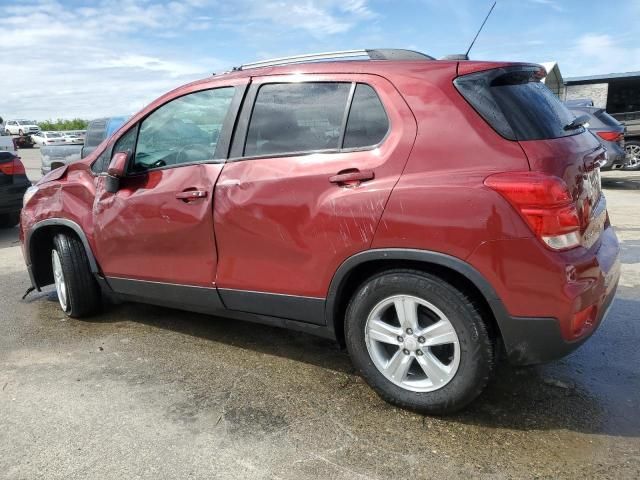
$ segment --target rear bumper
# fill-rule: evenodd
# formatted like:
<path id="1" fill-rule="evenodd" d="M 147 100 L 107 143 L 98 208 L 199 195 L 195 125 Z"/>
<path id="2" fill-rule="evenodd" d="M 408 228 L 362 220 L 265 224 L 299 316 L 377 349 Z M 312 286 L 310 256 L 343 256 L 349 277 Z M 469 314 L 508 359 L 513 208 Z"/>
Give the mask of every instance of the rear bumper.
<path id="1" fill-rule="evenodd" d="M 478 250 L 472 260 L 484 276 L 492 283 L 501 302 L 498 311 L 494 310 L 509 361 L 514 364 L 523 365 L 542 363 L 563 357 L 583 344 L 601 324 L 614 298 L 620 275 L 619 244 L 613 228 L 609 226 L 601 233 L 598 243 L 589 249 L 579 248 L 564 252 L 550 252 L 534 239 L 528 241 L 524 239 L 501 241 Z"/>
<path id="2" fill-rule="evenodd" d="M 608 158 L 607 163 L 603 166 L 601 168 L 603 171 L 622 168 L 627 162 L 625 150 L 616 143 L 612 142 L 603 142 L 606 149 Z"/>
<path id="3" fill-rule="evenodd" d="M 598 307 L 598 312 L 593 327 L 583 336 L 573 341 L 566 341 L 561 333 L 559 320 L 552 318 L 535 318 L 511 317 L 502 325 L 501 330 L 509 362 L 515 365 L 528 365 L 544 363 L 562 358 L 575 350 L 588 340 L 606 318 L 613 303 L 617 286 L 617 278 L 615 283 Z"/>

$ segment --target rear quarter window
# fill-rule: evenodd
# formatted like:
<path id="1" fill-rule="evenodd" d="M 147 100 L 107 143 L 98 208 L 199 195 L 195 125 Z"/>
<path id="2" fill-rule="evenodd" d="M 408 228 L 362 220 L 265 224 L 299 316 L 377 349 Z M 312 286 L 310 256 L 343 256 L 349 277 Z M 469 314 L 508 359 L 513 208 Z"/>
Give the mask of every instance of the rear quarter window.
<path id="1" fill-rule="evenodd" d="M 344 139 L 343 148 L 363 148 L 379 144 L 385 137 L 389 129 L 389 121 L 383 106 L 377 94 L 371 86 L 364 84 L 357 84 L 348 118 Z"/>

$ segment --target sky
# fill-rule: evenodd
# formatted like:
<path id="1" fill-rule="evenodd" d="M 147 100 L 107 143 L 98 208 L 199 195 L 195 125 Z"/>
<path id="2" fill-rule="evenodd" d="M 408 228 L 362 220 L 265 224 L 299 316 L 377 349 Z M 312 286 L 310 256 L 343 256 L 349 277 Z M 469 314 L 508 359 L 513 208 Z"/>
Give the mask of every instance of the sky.
<path id="1" fill-rule="evenodd" d="M 0 0 L 0 26 L 3 42 L 0 57 L 0 117 L 41 120 L 78 117 L 88 119 L 109 115 L 132 114 L 169 89 L 249 61 L 302 53 L 364 48 L 406 48 L 419 50 L 436 57 L 465 51 L 493 0 L 189 0 L 171 1 L 149 0 L 96 0 L 91 2 L 70 0 Z M 557 61 L 564 77 L 640 70 L 640 0 L 500 0 L 469 56 L 474 60 Z"/>

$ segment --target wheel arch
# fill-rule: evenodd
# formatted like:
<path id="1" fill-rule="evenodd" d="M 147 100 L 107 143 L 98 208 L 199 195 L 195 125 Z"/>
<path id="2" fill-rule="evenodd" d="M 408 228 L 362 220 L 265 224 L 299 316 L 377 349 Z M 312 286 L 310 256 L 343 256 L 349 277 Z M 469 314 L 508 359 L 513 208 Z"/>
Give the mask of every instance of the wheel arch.
<path id="1" fill-rule="evenodd" d="M 390 248 L 369 250 L 354 255 L 343 262 L 334 275 L 329 288 L 325 309 L 325 319 L 327 327 L 340 344 L 344 345 L 344 317 L 349 300 L 364 280 L 385 270 L 400 268 L 412 268 L 438 276 L 473 296 L 488 315 L 492 325 L 488 325 L 490 332 L 497 337 L 501 337 L 501 324 L 509 318 L 504 305 L 491 285 L 474 267 L 462 260 L 443 253 L 413 249 Z"/>
<path id="2" fill-rule="evenodd" d="M 53 275 L 50 260 L 50 251 L 53 245 L 53 237 L 59 233 L 71 233 L 78 237 L 81 241 L 85 250 L 89 263 L 91 272 L 95 274 L 99 273 L 99 268 L 88 241 L 85 234 L 80 226 L 75 222 L 67 219 L 59 218 L 50 218 L 36 223 L 30 229 L 25 237 L 25 246 L 24 250 L 26 263 L 28 266 L 33 286 L 37 288 L 53 283 Z"/>

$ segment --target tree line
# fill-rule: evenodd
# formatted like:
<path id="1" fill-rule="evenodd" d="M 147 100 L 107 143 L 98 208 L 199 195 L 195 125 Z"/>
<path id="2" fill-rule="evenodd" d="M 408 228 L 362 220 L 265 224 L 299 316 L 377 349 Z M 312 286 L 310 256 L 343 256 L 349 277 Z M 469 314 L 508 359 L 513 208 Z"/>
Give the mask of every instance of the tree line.
<path id="1" fill-rule="evenodd" d="M 38 122 L 38 125 L 42 131 L 57 131 L 80 130 L 86 130 L 89 121 L 78 118 L 74 119 L 66 120 L 65 119 L 49 120 Z"/>

